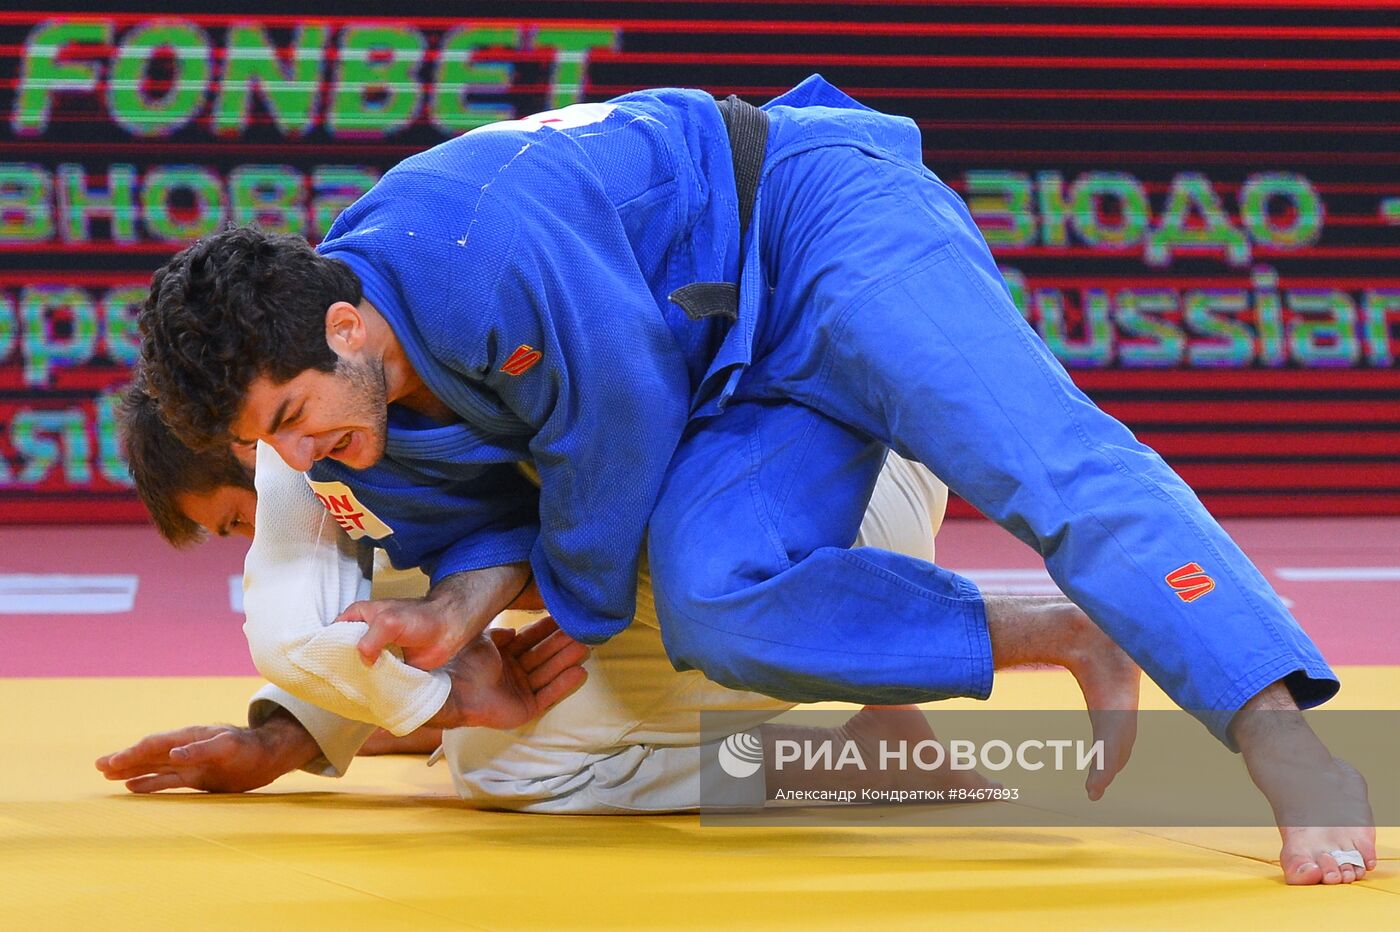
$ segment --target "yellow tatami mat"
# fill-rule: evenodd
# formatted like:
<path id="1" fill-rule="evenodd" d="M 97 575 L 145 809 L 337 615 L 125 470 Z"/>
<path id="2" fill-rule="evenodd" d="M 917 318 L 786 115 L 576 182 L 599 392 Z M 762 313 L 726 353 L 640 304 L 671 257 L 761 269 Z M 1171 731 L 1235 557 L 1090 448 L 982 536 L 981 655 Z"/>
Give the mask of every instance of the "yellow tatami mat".
<path id="1" fill-rule="evenodd" d="M 7 711 L 0 741 L 0 929 L 136 929 L 454 928 L 483 929 L 654 928 L 926 929 L 932 927 L 1077 929 L 1395 928 L 1400 915 L 1400 830 L 1381 829 L 1381 869 L 1351 888 L 1286 888 L 1274 863 L 1278 836 L 1267 829 L 702 827 L 696 817 L 565 817 L 475 812 L 456 803 L 442 768 L 426 769 L 419 758 L 361 759 L 340 782 L 296 774 L 255 795 L 218 797 L 181 793 L 140 799 L 101 779 L 91 761 L 152 731 L 202 721 L 237 720 L 257 682 L 241 678 L 183 679 L 0 679 L 0 699 Z M 1072 680 L 1055 670 L 1001 674 L 992 703 L 1005 708 L 1068 706 L 1076 699 Z M 1341 670 L 1345 688 L 1336 704 L 1350 708 L 1396 708 L 1400 700 L 1400 668 L 1358 667 Z M 1146 704 L 1163 708 L 1166 700 L 1153 690 Z"/>

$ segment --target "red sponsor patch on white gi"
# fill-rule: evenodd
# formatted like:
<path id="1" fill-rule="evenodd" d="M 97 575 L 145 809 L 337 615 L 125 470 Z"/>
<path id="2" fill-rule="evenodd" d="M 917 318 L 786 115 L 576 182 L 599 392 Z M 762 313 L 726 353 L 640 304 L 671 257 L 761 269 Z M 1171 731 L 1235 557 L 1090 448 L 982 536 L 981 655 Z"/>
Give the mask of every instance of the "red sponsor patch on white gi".
<path id="1" fill-rule="evenodd" d="M 315 481 L 308 478 L 308 484 L 317 498 L 335 521 L 351 539 L 357 540 L 367 537 L 376 540 L 381 540 L 393 534 L 393 529 L 374 514 L 359 501 L 351 489 L 343 483 Z"/>

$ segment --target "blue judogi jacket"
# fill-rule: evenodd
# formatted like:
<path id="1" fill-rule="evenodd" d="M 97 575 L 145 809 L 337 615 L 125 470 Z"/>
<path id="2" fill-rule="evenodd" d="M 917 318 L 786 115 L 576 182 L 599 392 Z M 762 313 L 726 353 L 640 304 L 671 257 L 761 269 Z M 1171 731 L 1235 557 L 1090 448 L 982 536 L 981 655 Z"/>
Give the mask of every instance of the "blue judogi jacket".
<path id="1" fill-rule="evenodd" d="M 718 411 L 748 361 L 765 291 L 758 254 L 757 208 L 748 238 L 737 320 L 689 318 L 667 295 L 693 282 L 739 282 L 741 244 L 734 176 L 725 124 L 710 94 L 663 88 L 484 127 L 401 162 L 338 218 L 319 250 L 354 269 L 370 302 L 383 314 L 428 388 L 463 420 L 457 425 L 416 430 L 399 419 L 383 464 L 359 473 L 327 459 L 313 467 L 312 479 L 346 481 L 374 499 L 376 488 L 393 498 L 399 520 L 422 525 L 410 555 L 387 548 L 396 564 L 420 562 L 435 580 L 459 571 L 528 558 L 546 603 L 564 629 L 584 642 L 601 642 L 627 625 L 633 615 L 635 578 L 646 526 L 668 462 L 689 419 Z M 834 139 L 919 162 L 919 134 L 912 121 L 874 113 L 816 76 L 766 106 L 772 116 L 766 164 Z M 505 463 L 532 460 L 540 476 L 537 525 L 523 516 L 530 493 L 499 471 Z M 449 482 L 457 540 L 444 542 L 433 496 L 415 486 Z M 442 546 L 427 554 L 424 539 Z"/>

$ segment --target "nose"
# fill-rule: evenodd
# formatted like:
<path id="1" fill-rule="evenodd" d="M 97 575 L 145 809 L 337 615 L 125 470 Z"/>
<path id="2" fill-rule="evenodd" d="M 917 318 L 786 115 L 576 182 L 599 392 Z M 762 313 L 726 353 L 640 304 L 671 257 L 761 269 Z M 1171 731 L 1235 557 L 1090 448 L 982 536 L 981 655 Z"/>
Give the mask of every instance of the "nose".
<path id="1" fill-rule="evenodd" d="M 308 436 L 301 436 L 280 434 L 273 437 L 271 441 L 273 447 L 288 466 L 297 471 L 302 472 L 308 471 L 315 461 L 314 441 Z"/>

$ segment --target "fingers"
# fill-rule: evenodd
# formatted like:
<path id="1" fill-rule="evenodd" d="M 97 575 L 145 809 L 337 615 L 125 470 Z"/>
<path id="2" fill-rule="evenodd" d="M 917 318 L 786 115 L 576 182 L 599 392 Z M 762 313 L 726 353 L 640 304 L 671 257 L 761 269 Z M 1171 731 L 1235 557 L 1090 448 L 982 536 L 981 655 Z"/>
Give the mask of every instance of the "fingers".
<path id="1" fill-rule="evenodd" d="M 363 662 L 369 666 L 373 666 L 384 649 L 403 635 L 402 618 L 396 613 L 384 610 L 388 607 L 388 600 L 362 600 L 350 604 L 334 619 L 334 623 L 359 622 L 368 625 L 368 630 L 358 643 L 357 649 Z"/>
<path id="2" fill-rule="evenodd" d="M 558 677 L 567 669 L 577 667 L 589 657 L 589 648 L 570 639 L 565 645 L 533 670 L 527 669 L 528 680 L 532 691 L 539 692 L 544 686 Z"/>
<path id="3" fill-rule="evenodd" d="M 588 677 L 588 673 L 583 667 L 575 666 L 568 668 L 536 692 L 536 699 L 542 712 L 547 710 L 574 693 L 582 686 Z"/>
<path id="4" fill-rule="evenodd" d="M 362 600 L 351 603 L 335 618 L 333 622 L 367 621 L 373 615 L 374 603 L 369 600 Z"/>
<path id="5" fill-rule="evenodd" d="M 227 730 L 227 726 L 189 726 L 178 730 L 150 735 L 130 747 L 99 758 L 94 765 L 109 779 L 118 780 L 152 772 L 158 767 L 168 763 L 170 749 L 218 734 Z"/>
<path id="6" fill-rule="evenodd" d="M 184 788 L 190 786 L 181 774 L 174 772 L 158 774 L 138 777 L 127 781 L 125 785 L 129 791 L 139 794 L 147 794 L 169 789 Z"/>
<path id="7" fill-rule="evenodd" d="M 171 749 L 169 753 L 170 760 L 182 765 L 196 765 L 221 762 L 231 755 L 237 753 L 238 739 L 231 733 L 225 732 L 206 739 L 194 742 Z"/>
<path id="8" fill-rule="evenodd" d="M 522 653 L 512 649 L 510 653 L 517 658 L 523 669 L 529 672 L 543 665 L 558 653 L 571 645 L 583 647 L 565 633 L 556 630 L 533 647 Z M 588 655 L 586 647 L 584 656 Z"/>
<path id="9" fill-rule="evenodd" d="M 552 617 L 546 617 L 527 624 L 518 632 L 512 653 L 518 656 L 531 649 L 554 633 L 559 630 L 557 623 Z"/>
<path id="10" fill-rule="evenodd" d="M 363 601 L 354 603 L 337 617 L 336 622 L 357 622 L 368 626 L 356 647 L 365 665 L 373 666 L 384 651 L 392 647 L 405 663 L 427 670 L 434 669 L 446 663 L 486 627 L 487 618 L 476 619 L 453 604 L 419 598 Z"/>
<path id="11" fill-rule="evenodd" d="M 389 615 L 383 618 L 367 619 L 344 619 L 348 620 L 364 620 L 369 627 L 358 643 L 357 648 L 363 662 L 368 666 L 373 666 L 381 653 L 390 645 L 399 641 L 403 633 L 403 625 L 398 615 Z"/>

